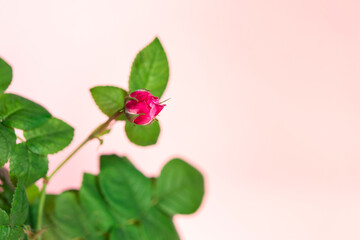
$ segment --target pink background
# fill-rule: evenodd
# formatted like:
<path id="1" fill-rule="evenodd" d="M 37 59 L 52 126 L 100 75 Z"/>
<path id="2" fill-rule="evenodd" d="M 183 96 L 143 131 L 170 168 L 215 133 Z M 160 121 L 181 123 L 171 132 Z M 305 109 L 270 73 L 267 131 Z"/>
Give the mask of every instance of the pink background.
<path id="1" fill-rule="evenodd" d="M 103 153 L 126 154 L 148 175 L 157 175 L 165 162 L 175 156 L 183 157 L 202 170 L 206 177 L 207 193 L 201 209 L 194 215 L 175 217 L 183 240 L 305 240 L 360 239 L 360 23 L 360 2 L 356 0 L 300 0 L 176 1 L 64 0 L 58 1 L 42 0 L 0 0 L 0 55 L 14 66 L 14 79 L 10 90 L 41 103 L 56 116 L 62 118 L 77 129 L 73 144 L 79 143 L 97 125 L 106 119 L 92 101 L 88 89 L 96 85 L 115 85 L 126 88 L 131 63 L 137 52 L 155 37 L 159 36 L 168 54 L 171 70 L 170 82 L 163 99 L 172 98 L 161 115 L 162 134 L 156 147 L 141 148 L 130 144 L 124 135 L 123 123 L 117 124 L 111 134 L 105 138 L 105 144 L 99 148 L 97 142 L 90 143 L 54 178 L 48 190 L 55 193 L 80 185 L 82 172 L 98 173 L 98 156 Z M 50 168 L 54 168 L 74 147 L 73 145 L 64 151 L 51 157 Z"/>

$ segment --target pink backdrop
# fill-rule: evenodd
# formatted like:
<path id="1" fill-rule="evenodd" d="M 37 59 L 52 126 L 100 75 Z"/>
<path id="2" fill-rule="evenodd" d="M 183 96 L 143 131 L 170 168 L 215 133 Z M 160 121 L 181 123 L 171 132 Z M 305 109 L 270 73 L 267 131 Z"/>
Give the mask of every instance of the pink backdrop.
<path id="1" fill-rule="evenodd" d="M 129 143 L 124 136 L 123 123 L 119 123 L 105 140 L 105 144 L 99 148 L 97 142 L 90 143 L 54 178 L 49 187 L 52 193 L 80 185 L 82 172 L 98 173 L 98 156 L 102 153 L 115 153 L 128 155 L 139 168 L 149 175 L 157 174 L 164 163 L 174 156 L 183 157 L 202 170 L 206 177 L 207 193 L 200 211 L 194 215 L 177 217 L 176 221 L 183 240 L 305 240 L 356 240 L 360 239 L 360 150 L 359 146 L 360 126 L 360 2 L 356 0 L 287 0 L 179 1 L 63 0 L 59 1 L 41 0 L 0 0 L 0 54 L 14 66 L 14 80 L 9 90 L 41 103 L 55 115 L 72 124 L 77 129 L 73 144 L 77 144 L 98 124 L 105 119 L 92 101 L 88 89 L 96 85 L 116 85 L 126 88 L 131 62 L 138 51 L 156 36 L 160 37 L 167 52 L 171 68 L 171 80 L 163 99 L 172 98 L 161 115 L 162 134 L 156 147 L 140 148 Z M 54 168 L 75 146 L 71 146 L 61 153 L 51 157 L 50 168 Z"/>

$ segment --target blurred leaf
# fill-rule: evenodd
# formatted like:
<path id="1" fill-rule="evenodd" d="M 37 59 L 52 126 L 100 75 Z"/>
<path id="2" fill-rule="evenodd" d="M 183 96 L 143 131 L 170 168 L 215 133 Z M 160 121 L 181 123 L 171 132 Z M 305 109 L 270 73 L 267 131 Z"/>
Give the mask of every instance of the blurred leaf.
<path id="1" fill-rule="evenodd" d="M 45 176 L 47 172 L 48 168 L 48 160 L 46 156 L 36 154 L 31 151 L 26 147 L 26 143 L 20 143 L 15 146 L 12 155 L 10 159 L 10 175 L 15 176 L 20 179 L 21 179 L 25 186 L 29 186 L 39 179 Z"/>
<path id="2" fill-rule="evenodd" d="M 178 240 L 179 238 L 174 225 L 170 216 L 162 212 L 162 211 L 155 207 L 153 207 L 150 211 L 146 213 L 142 220 L 142 224 L 144 229 L 144 234 L 146 240 Z"/>
<path id="3" fill-rule="evenodd" d="M 120 227 L 116 228 L 112 230 L 110 236 L 110 240 L 115 240 L 119 239 L 126 240 L 179 240 L 179 237 L 177 233 L 171 217 L 162 212 L 156 207 L 152 207 L 140 218 L 136 224 L 132 225 L 126 224 Z"/>
<path id="4" fill-rule="evenodd" d="M 127 121 L 125 127 L 126 134 L 129 140 L 133 143 L 137 145 L 143 146 L 147 146 L 156 144 L 159 136 L 160 134 L 160 127 L 159 122 L 155 120 L 152 124 L 148 125 L 137 125 L 133 123 Z"/>
<path id="5" fill-rule="evenodd" d="M 172 215 L 177 213 L 184 214 L 189 214 L 195 212 L 201 204 L 204 193 L 204 181 L 200 172 L 196 169 L 181 159 L 173 159 L 164 166 L 158 179 L 157 184 L 157 190 L 158 204 L 163 210 Z"/>
<path id="6" fill-rule="evenodd" d="M 8 214 L 2 209 L 0 209 L 0 225 L 8 225 L 10 224 L 10 220 Z"/>
<path id="7" fill-rule="evenodd" d="M 12 80 L 12 70 L 11 66 L 9 66 L 1 57 L 0 60 L 0 94 L 4 92 L 9 86 Z"/>
<path id="8" fill-rule="evenodd" d="M 10 210 L 15 188 L 12 184 L 10 179 L 8 170 L 4 167 L 0 169 L 0 187 L 2 190 L 2 192 L 0 194 L 0 208 L 4 210 L 8 213 L 10 213 Z"/>
<path id="9" fill-rule="evenodd" d="M 30 186 L 26 188 L 26 192 L 29 203 L 29 204 L 33 204 L 38 197 L 39 197 L 40 193 L 40 191 L 38 187 L 34 184 L 30 185 Z"/>
<path id="10" fill-rule="evenodd" d="M 10 156 L 12 150 L 16 143 L 16 136 L 14 130 L 14 129 L 9 128 L 0 123 L 0 167 L 2 167 L 8 160 Z"/>
<path id="11" fill-rule="evenodd" d="M 79 194 L 80 202 L 87 214 L 90 220 L 93 224 L 100 232 L 105 233 L 111 228 L 111 226 L 115 225 L 115 221 L 111 213 L 111 210 L 104 200 L 100 192 L 98 184 L 98 177 L 90 174 L 85 173 L 83 177 L 82 185 L 80 189 Z"/>
<path id="12" fill-rule="evenodd" d="M 51 118 L 43 124 L 37 128 L 30 130 L 24 131 L 24 136 L 26 139 L 26 145 L 32 152 L 43 155 L 54 154 L 63 149 L 70 144 L 73 138 L 74 134 L 74 129 L 66 123 L 56 118 Z"/>
<path id="13" fill-rule="evenodd" d="M 154 96 L 161 97 L 163 93 L 166 88 L 169 76 L 169 69 L 167 57 L 165 52 L 158 38 L 155 38 L 151 43 L 138 53 L 132 65 L 131 72 L 129 80 L 129 91 L 130 93 L 136 90 L 141 89 L 146 89 L 150 91 Z"/>
<path id="14" fill-rule="evenodd" d="M 4 94 L 0 96 L 0 121 L 2 120 L 4 125 L 14 128 L 25 130 L 33 129 L 41 125 L 51 117 L 50 113 L 43 107 L 27 99 L 17 95 L 11 94 Z"/>
<path id="15" fill-rule="evenodd" d="M 21 181 L 19 181 L 13 197 L 12 205 L 10 215 L 10 225 L 13 227 L 17 226 L 21 226 L 25 221 L 28 215 L 28 209 L 29 207 L 25 189 Z"/>
<path id="16" fill-rule="evenodd" d="M 56 197 L 55 202 L 55 221 L 58 228 L 68 236 L 68 239 L 77 238 L 83 238 L 89 240 L 105 240 L 105 237 L 99 235 L 96 231 L 80 206 L 78 201 L 76 192 L 71 191 L 67 191 Z"/>
<path id="17" fill-rule="evenodd" d="M 0 239 L 9 240 L 21 240 L 25 239 L 25 235 L 23 230 L 22 228 L 18 226 L 14 227 L 6 226 L 0 226 Z"/>
<path id="18" fill-rule="evenodd" d="M 126 91 L 120 88 L 112 86 L 99 86 L 92 88 L 90 91 L 95 102 L 101 111 L 109 117 L 111 116 L 124 107 L 124 99 L 128 94 Z M 124 120 L 125 116 L 123 114 L 117 119 L 120 120 Z"/>
<path id="19" fill-rule="evenodd" d="M 72 239 L 103 240 L 180 240 L 172 220 L 173 216 L 159 204 L 163 202 L 165 207 L 169 207 L 162 200 L 184 203 L 184 199 L 190 198 L 193 202 L 193 195 L 189 196 L 184 187 L 193 188 L 189 183 L 184 184 L 183 174 L 187 175 L 190 181 L 194 180 L 195 189 L 202 190 L 198 188 L 198 171 L 178 158 L 173 160 L 165 166 L 159 179 L 160 183 L 154 181 L 154 190 L 156 194 L 163 181 L 170 181 L 170 194 L 162 197 L 158 194 L 153 195 L 152 191 L 151 180 L 147 178 L 132 165 L 127 158 L 114 155 L 101 156 L 100 172 L 99 177 L 85 173 L 80 191 L 67 191 L 57 196 L 47 195 L 45 204 L 44 217 L 44 226 L 46 230 L 43 235 L 43 239 L 66 240 Z M 37 201 L 31 207 L 31 216 L 36 216 L 37 210 Z M 174 179 L 171 178 L 170 174 L 177 167 L 181 174 L 174 174 Z M 182 194 L 179 199 L 175 199 L 174 188 Z M 189 204 L 185 201 L 186 212 L 193 208 L 193 204 Z M 159 202 L 153 201 L 153 197 L 159 197 Z M 32 218 L 31 223 L 33 227 L 36 219 Z"/>
<path id="20" fill-rule="evenodd" d="M 125 240 L 144 240 L 144 239 L 141 235 L 140 227 L 139 226 L 131 225 L 127 225 L 127 226 L 115 228 L 111 231 L 109 240 L 120 240 L 118 239 Z"/>
<path id="21" fill-rule="evenodd" d="M 102 155 L 100 162 L 100 168 L 99 181 L 101 190 L 105 198 L 115 213 L 125 218 L 139 218 L 143 212 L 150 208 L 151 204 L 151 189 L 150 180 L 147 178 L 132 165 L 126 157 L 121 158 L 115 155 Z"/>

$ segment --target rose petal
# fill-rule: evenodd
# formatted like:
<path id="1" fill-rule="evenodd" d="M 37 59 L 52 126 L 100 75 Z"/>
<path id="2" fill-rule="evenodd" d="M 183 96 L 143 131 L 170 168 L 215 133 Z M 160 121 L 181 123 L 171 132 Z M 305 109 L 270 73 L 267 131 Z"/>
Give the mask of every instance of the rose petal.
<path id="1" fill-rule="evenodd" d="M 141 113 L 148 114 L 150 110 L 150 107 L 144 102 L 136 102 L 135 100 L 131 100 L 126 103 L 126 112 L 133 114 L 139 114 Z"/>
<path id="2" fill-rule="evenodd" d="M 130 97 L 136 98 L 139 101 L 145 101 L 151 97 L 152 97 L 152 95 L 149 91 L 145 90 L 139 90 L 132 92 L 130 95 Z"/>
<path id="3" fill-rule="evenodd" d="M 147 115 L 141 115 L 134 120 L 134 123 L 140 125 L 147 125 L 152 122 L 153 118 L 151 118 L 149 114 Z"/>

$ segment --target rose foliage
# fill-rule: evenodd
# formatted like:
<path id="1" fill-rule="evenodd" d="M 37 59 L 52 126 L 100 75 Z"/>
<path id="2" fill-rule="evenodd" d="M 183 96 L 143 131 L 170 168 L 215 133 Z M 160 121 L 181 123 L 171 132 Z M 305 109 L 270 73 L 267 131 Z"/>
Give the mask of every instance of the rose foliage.
<path id="1" fill-rule="evenodd" d="M 146 176 L 135 167 L 127 157 L 114 155 L 101 155 L 100 160 L 100 173 L 96 175 L 85 173 L 80 189 L 72 189 L 59 194 L 46 194 L 46 188 L 52 177 L 62 165 L 52 173 L 48 173 L 48 156 L 63 150 L 72 142 L 74 130 L 71 126 L 50 113 L 41 105 L 19 95 L 6 92 L 12 80 L 13 71 L 9 64 L 0 57 L 0 168 L 0 231 L 0 239 L 16 240 L 25 239 L 66 240 L 70 239 L 103 240 L 177 240 L 179 236 L 173 222 L 174 214 L 193 214 L 200 206 L 204 193 L 204 180 L 200 172 L 182 159 L 172 159 L 163 167 L 158 176 Z M 159 101 L 167 85 L 169 74 L 167 56 L 159 40 L 157 38 L 137 54 L 131 69 L 128 91 L 115 86 L 94 86 L 90 91 L 97 106 L 109 119 L 94 130 L 83 143 L 84 146 L 89 140 L 98 139 L 102 142 L 105 134 L 109 134 L 113 122 L 124 122 L 126 135 L 131 142 L 140 146 L 147 146 L 156 144 L 160 133 L 160 125 L 157 117 L 164 107 Z M 63 163 L 65 163 L 81 148 L 77 148 Z M 38 185 L 43 185 L 41 192 L 35 183 L 39 180 Z"/>

